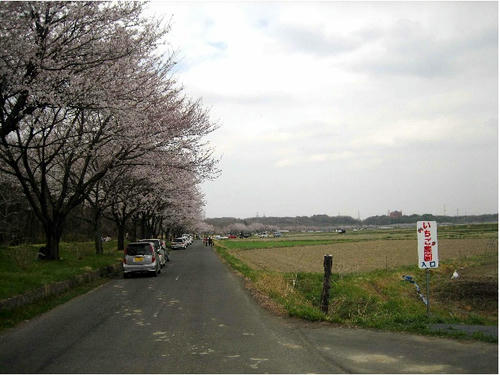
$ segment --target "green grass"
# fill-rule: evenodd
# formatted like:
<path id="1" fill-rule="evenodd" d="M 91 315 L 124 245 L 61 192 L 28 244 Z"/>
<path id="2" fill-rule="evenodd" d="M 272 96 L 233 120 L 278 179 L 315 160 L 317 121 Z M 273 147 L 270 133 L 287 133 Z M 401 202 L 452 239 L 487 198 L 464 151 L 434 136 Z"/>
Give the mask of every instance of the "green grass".
<path id="1" fill-rule="evenodd" d="M 479 224 L 461 225 L 447 226 L 442 228 L 438 228 L 438 233 L 439 237 L 444 236 L 444 238 L 448 238 L 452 239 L 457 238 L 490 238 L 494 239 L 498 238 L 498 224 Z"/>
<path id="2" fill-rule="evenodd" d="M 287 233 L 282 238 L 231 240 L 218 241 L 219 244 L 231 250 L 244 250 L 270 248 L 276 248 L 300 246 L 326 245 L 335 243 L 368 241 L 379 240 L 416 240 L 416 223 L 414 228 L 374 229 L 356 231 L 348 230 L 346 234 L 341 234 L 329 232 L 311 233 Z M 461 225 L 439 226 L 438 231 L 438 235 L 440 239 L 466 239 L 485 238 L 498 239 L 498 224 L 472 224 L 470 225 Z"/>
<path id="3" fill-rule="evenodd" d="M 498 324 L 496 315 L 468 313 L 464 311 L 459 314 L 450 314 L 456 310 L 457 306 L 451 306 L 450 296 L 436 294 L 443 286 L 449 282 L 448 274 L 444 272 L 440 274 L 434 273 L 431 280 L 431 318 L 427 317 L 426 306 L 417 295 L 414 285 L 402 280 L 403 275 L 412 274 L 425 294 L 425 276 L 423 271 L 415 267 L 403 267 L 389 271 L 377 271 L 359 274 L 353 274 L 342 276 L 334 275 L 331 283 L 329 312 L 327 320 L 352 326 L 359 326 L 369 328 L 381 328 L 394 330 L 419 331 L 428 323 L 455 323 L 489 325 Z M 311 305 L 319 308 L 319 299 L 321 295 L 323 278 L 322 274 L 298 273 L 295 287 Z"/>
<path id="4" fill-rule="evenodd" d="M 350 238 L 336 238 L 334 239 L 319 239 L 297 240 L 277 240 L 273 239 L 265 240 L 231 240 L 219 241 L 219 245 L 231 250 L 245 250 L 269 248 L 278 248 L 302 246 L 328 245 L 330 244 L 344 242 L 359 242 Z"/>
<path id="5" fill-rule="evenodd" d="M 238 258 L 232 255 L 228 252 L 226 248 L 219 246 L 215 248 L 217 251 L 228 264 L 235 270 L 239 272 L 244 276 L 252 280 L 252 281 L 256 281 L 259 273 L 260 272 L 252 269 Z"/>
<path id="6" fill-rule="evenodd" d="M 104 243 L 104 254 L 96 256 L 93 242 L 73 243 L 60 243 L 60 261 L 37 261 L 37 253 L 40 245 L 23 245 L 12 247 L 0 247 L 0 287 L 0 299 L 11 297 L 41 287 L 46 284 L 70 279 L 75 276 L 86 272 L 99 269 L 108 265 L 118 263 L 123 253 L 115 250 L 117 246 L 116 241 Z"/>
<path id="7" fill-rule="evenodd" d="M 299 240 L 295 241 L 285 240 L 240 240 L 242 241 L 234 240 L 223 241 L 222 245 L 228 249 L 235 249 L 248 250 L 252 249 L 273 248 L 278 248 L 296 246 L 319 245 L 330 244 L 334 241 L 330 240 Z"/>

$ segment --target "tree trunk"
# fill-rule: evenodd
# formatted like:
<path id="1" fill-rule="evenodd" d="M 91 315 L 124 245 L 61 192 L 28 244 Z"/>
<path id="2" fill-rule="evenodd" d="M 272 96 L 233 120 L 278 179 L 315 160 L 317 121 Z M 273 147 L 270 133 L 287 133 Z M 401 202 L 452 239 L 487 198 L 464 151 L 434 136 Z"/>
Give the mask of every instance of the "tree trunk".
<path id="1" fill-rule="evenodd" d="M 137 220 L 135 219 L 133 219 L 132 224 L 132 228 L 130 238 L 131 241 L 136 241 L 137 239 Z"/>
<path id="2" fill-rule="evenodd" d="M 115 223 L 117 224 L 118 234 L 118 251 L 123 250 L 124 250 L 125 246 L 124 244 L 125 240 L 125 225 L 121 223 Z"/>
<path id="3" fill-rule="evenodd" d="M 60 224 L 54 223 L 46 223 L 44 226 L 46 238 L 46 244 L 45 251 L 42 251 L 45 255 L 44 259 L 49 260 L 60 260 L 59 251 L 59 244 L 62 232 L 62 228 Z"/>
<path id="4" fill-rule="evenodd" d="M 101 211 L 98 209 L 94 208 L 93 211 L 93 219 L 94 239 L 95 245 L 96 255 L 101 255 L 105 252 L 103 252 L 102 235 L 102 218 Z"/>
<path id="5" fill-rule="evenodd" d="M 146 220 L 143 216 L 140 221 L 140 238 L 142 239 L 146 238 Z"/>
<path id="6" fill-rule="evenodd" d="M 103 250 L 102 236 L 101 219 L 99 218 L 95 224 L 94 232 L 95 238 L 95 245 L 96 253 L 97 255 L 101 255 L 104 253 Z"/>

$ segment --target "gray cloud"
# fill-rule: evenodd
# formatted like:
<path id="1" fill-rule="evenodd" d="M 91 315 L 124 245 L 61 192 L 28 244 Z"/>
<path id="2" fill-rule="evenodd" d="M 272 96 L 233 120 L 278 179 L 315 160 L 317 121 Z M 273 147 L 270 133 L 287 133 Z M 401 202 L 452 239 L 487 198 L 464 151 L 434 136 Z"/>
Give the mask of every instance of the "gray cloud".
<path id="1" fill-rule="evenodd" d="M 367 72 L 377 75 L 405 75 L 429 78 L 452 76 L 462 69 L 469 67 L 463 65 L 471 54 L 482 54 L 484 59 L 482 65 L 492 67 L 491 62 L 496 60 L 498 40 L 498 32 L 496 28 L 492 27 L 477 32 L 457 34 L 453 37 L 441 38 L 415 22 L 406 22 L 400 21 L 392 28 L 385 31 L 377 30 L 372 31 L 373 35 L 378 37 L 376 40 L 384 51 L 365 60 L 345 65 L 346 68 L 361 72 Z"/>
<path id="2" fill-rule="evenodd" d="M 306 27 L 297 25 L 279 25 L 268 31 L 277 41 L 285 46 L 290 52 L 299 52 L 316 55 L 321 57 L 332 56 L 348 52 L 357 49 L 362 43 L 362 39 L 353 35 L 348 36 L 334 35 L 327 34 L 321 27 L 315 26 Z"/>
<path id="3" fill-rule="evenodd" d="M 270 215 L 310 215 L 316 213 L 356 215 L 359 208 L 362 217 L 385 213 L 389 209 L 401 209 L 406 213 L 441 213 L 445 204 L 449 213 L 458 210 L 478 214 L 498 210 L 498 3 L 446 2 L 381 2 L 372 3 L 330 2 L 297 4 L 257 2 L 248 4 L 182 5 L 184 19 L 178 21 L 177 44 L 186 57 L 180 64 L 180 78 L 189 92 L 201 97 L 221 126 L 210 139 L 218 152 L 224 154 L 221 179 L 206 184 L 207 216 L 251 216 L 258 212 Z"/>
<path id="4" fill-rule="evenodd" d="M 285 93 L 275 93 L 263 92 L 260 94 L 231 93 L 227 94 L 216 93 L 207 91 L 206 93 L 201 93 L 205 101 L 213 105 L 227 105 L 254 106 L 260 106 L 271 107 L 292 105 L 296 102 L 292 96 Z"/>

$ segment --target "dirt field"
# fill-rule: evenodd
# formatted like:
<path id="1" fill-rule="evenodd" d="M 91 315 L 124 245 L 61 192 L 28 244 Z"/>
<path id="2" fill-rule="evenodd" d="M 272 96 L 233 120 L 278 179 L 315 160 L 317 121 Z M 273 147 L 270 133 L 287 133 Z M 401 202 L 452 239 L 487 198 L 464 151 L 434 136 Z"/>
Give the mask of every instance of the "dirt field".
<path id="1" fill-rule="evenodd" d="M 284 272 L 323 272 L 323 255 L 328 254 L 333 254 L 333 273 L 345 273 L 390 268 L 405 265 L 417 265 L 417 240 L 377 240 L 375 241 L 368 241 L 299 247 L 246 250 L 230 250 L 231 254 L 237 256 L 252 268 Z M 439 243 L 439 256 L 440 260 L 487 253 L 498 254 L 498 241 L 494 239 L 441 239 Z"/>

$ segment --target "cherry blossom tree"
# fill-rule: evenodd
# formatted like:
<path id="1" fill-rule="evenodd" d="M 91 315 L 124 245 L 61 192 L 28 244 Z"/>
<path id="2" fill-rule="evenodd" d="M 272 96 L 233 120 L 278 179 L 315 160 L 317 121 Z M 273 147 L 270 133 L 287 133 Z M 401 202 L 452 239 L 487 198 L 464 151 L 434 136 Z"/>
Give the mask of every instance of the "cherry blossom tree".
<path id="1" fill-rule="evenodd" d="M 170 203 L 162 213 L 163 221 L 163 232 L 171 236 L 177 236 L 183 233 L 190 232 L 195 232 L 202 217 L 204 203 L 203 196 L 195 184 L 189 183 L 190 179 L 188 177 L 187 182 L 184 179 L 184 186 L 179 186 L 173 193 L 170 198 Z"/>
<path id="2" fill-rule="evenodd" d="M 248 226 L 243 223 L 234 223 L 224 227 L 223 231 L 226 233 L 237 234 L 239 234 L 243 232 L 249 232 L 250 230 Z"/>
<path id="3" fill-rule="evenodd" d="M 127 80 L 134 77 L 133 69 L 129 71 L 130 61 L 140 59 L 155 48 L 166 31 L 155 24 L 140 18 L 143 4 L 136 2 L 117 2 L 113 3 L 91 2 L 1 2 L 0 7 L 0 136 L 4 137 L 19 128 L 24 118 L 31 115 L 38 110 L 79 106 L 108 107 L 119 96 L 127 95 L 127 91 L 122 91 Z M 102 95 L 104 87 L 106 95 Z"/>
<path id="4" fill-rule="evenodd" d="M 177 220 L 194 222 L 197 210 L 191 207 L 203 204 L 198 198 L 196 185 L 203 180 L 217 175 L 216 160 L 203 138 L 216 128 L 200 101 L 189 99 L 172 77 L 173 55 L 161 56 L 153 53 L 169 31 L 156 21 L 143 19 L 141 15 L 143 4 L 134 2 L 28 2 L 12 3 L 0 3 L 0 150 L 0 172 L 16 177 L 33 211 L 45 228 L 48 259 L 59 259 L 59 243 L 67 214 L 86 200 L 93 208 L 97 251 L 100 252 L 99 220 L 106 210 L 111 211 L 122 231 L 127 220 L 134 216 L 143 218 L 150 232 L 157 232 L 175 211 Z"/>
<path id="5" fill-rule="evenodd" d="M 180 212 L 190 206 L 202 206 L 202 201 L 196 191 L 196 185 L 204 180 L 218 177 L 217 161 L 213 156 L 213 152 L 203 138 L 215 129 L 216 125 L 211 122 L 207 113 L 201 106 L 201 101 L 192 101 L 181 95 L 182 91 L 169 87 L 158 93 L 157 99 L 147 112 L 147 119 L 138 131 L 142 132 L 139 139 L 133 137 L 135 147 L 140 147 L 146 150 L 127 167 L 120 169 L 119 173 L 111 173 L 106 177 L 107 183 L 100 185 L 107 191 L 100 196 L 110 198 L 106 202 L 99 203 L 100 207 L 109 206 L 109 215 L 117 224 L 119 236 L 117 248 L 122 249 L 124 244 L 123 238 L 126 224 L 131 220 L 140 222 L 141 237 L 157 236 L 165 226 L 172 211 Z M 184 228 L 188 219 L 195 221 L 192 214 L 183 216 L 182 221 Z M 97 208 L 98 191 L 91 196 L 93 206 Z"/>
<path id="6" fill-rule="evenodd" d="M 167 236 L 172 233 L 189 230 L 194 231 L 197 223 L 201 220 L 202 208 L 204 204 L 202 196 L 198 188 L 200 178 L 196 176 L 194 172 L 188 169 L 189 165 L 185 165 L 184 168 L 174 168 L 169 163 L 170 159 L 165 158 L 163 167 L 148 165 L 136 166 L 125 174 L 120 175 L 121 182 L 115 185 L 117 190 L 112 195 L 112 204 L 109 211 L 118 228 L 118 248 L 122 249 L 124 244 L 123 237 L 127 223 L 134 222 L 140 226 L 140 237 L 158 237 L 161 233 Z"/>
<path id="7" fill-rule="evenodd" d="M 204 235 L 212 234 L 216 231 L 215 230 L 214 226 L 207 223 L 201 220 L 196 224 L 196 229 L 195 231 Z"/>
<path id="8" fill-rule="evenodd" d="M 147 119 L 144 113 L 152 103 L 148 101 L 159 87 L 163 89 L 172 85 L 165 78 L 171 66 L 170 58 L 162 61 L 152 53 L 168 30 L 159 28 L 157 23 L 141 18 L 142 3 L 54 2 L 6 2 L 0 5 L 0 172 L 17 177 L 29 203 L 45 229 L 48 259 L 59 259 L 59 242 L 68 213 L 83 202 L 91 189 L 112 169 L 127 164 L 145 152 L 144 147 L 137 147 L 130 137 L 136 136 Z M 94 160 L 99 160 L 98 168 L 91 168 Z"/>

